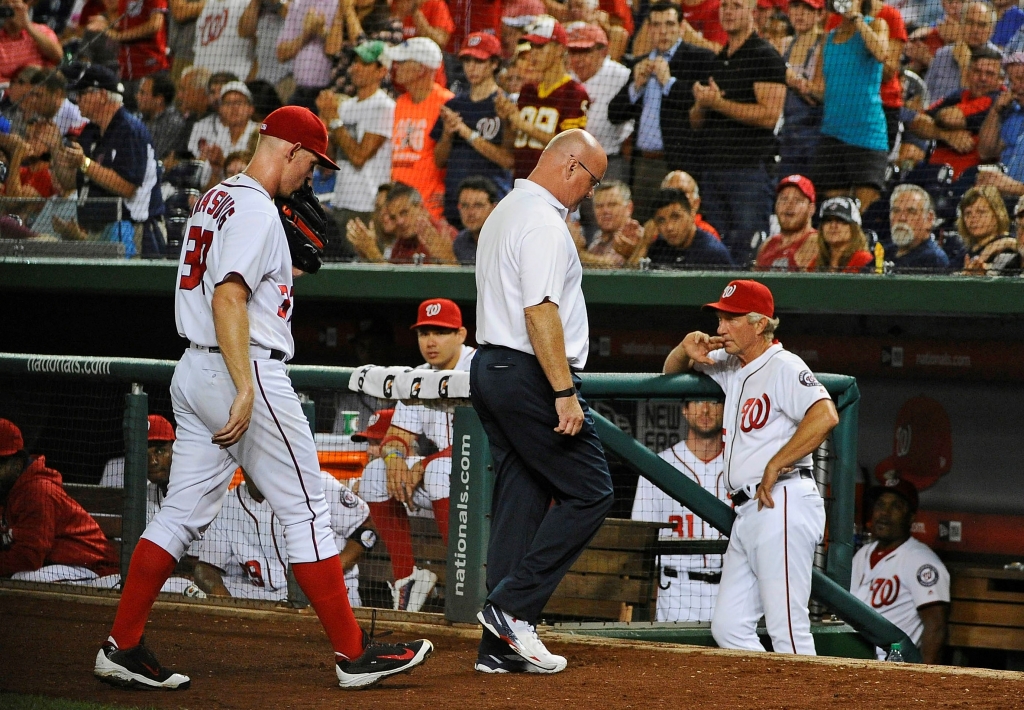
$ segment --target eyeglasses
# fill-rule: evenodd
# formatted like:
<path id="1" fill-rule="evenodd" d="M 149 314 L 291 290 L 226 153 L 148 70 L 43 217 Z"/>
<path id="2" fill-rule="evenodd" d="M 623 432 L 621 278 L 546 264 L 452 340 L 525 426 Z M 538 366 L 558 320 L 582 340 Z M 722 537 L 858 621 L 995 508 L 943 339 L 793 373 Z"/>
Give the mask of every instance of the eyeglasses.
<path id="1" fill-rule="evenodd" d="M 570 156 L 590 175 L 592 182 L 592 188 L 596 188 L 601 185 L 601 180 L 596 177 L 593 172 L 588 169 L 584 163 L 574 156 Z"/>

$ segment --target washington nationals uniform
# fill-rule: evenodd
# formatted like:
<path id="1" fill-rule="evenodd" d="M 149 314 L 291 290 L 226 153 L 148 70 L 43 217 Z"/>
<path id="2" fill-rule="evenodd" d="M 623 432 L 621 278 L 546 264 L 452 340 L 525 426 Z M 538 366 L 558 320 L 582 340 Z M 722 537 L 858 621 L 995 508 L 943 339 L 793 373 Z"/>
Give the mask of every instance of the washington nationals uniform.
<path id="1" fill-rule="evenodd" d="M 450 485 L 452 433 L 454 408 L 445 402 L 428 405 L 409 405 L 401 401 L 396 405 L 391 424 L 415 435 L 426 435 L 438 449 L 438 453 L 426 458 L 423 481 L 414 491 L 413 502 L 417 509 L 431 510 L 431 501 L 449 498 Z M 364 469 L 360 485 L 360 496 L 369 503 L 383 502 L 389 499 L 386 484 L 386 465 L 381 457 L 369 462 Z M 463 345 L 455 370 L 468 371 L 476 349 Z M 409 467 L 425 457 L 412 456 L 405 459 Z M 429 364 L 423 364 L 416 369 L 429 368 Z"/>
<path id="2" fill-rule="evenodd" d="M 794 464 L 795 471 L 781 475 L 772 491 L 775 507 L 759 510 L 754 495 L 770 459 L 790 440 L 810 407 L 830 396 L 799 357 L 775 343 L 744 367 L 739 359 L 720 349 L 708 353 L 715 365 L 694 364 L 693 368 L 712 377 L 726 393 L 724 420 L 725 485 L 733 496 L 741 491 L 752 499 L 737 507 L 730 540 L 724 559 L 719 593 L 712 620 L 713 636 L 720 647 L 763 651 L 755 630 L 758 620 L 763 613 L 775 652 L 815 655 L 808 610 L 814 549 L 824 536 L 825 507 L 810 472 L 813 460 L 810 454 Z"/>
<path id="3" fill-rule="evenodd" d="M 228 493 L 219 515 L 211 525 L 201 543 L 200 560 L 225 572 L 223 582 L 233 597 L 268 600 L 286 600 L 288 595 L 287 572 L 287 545 L 280 522 L 267 501 L 258 502 L 250 495 L 247 485 L 241 484 Z M 362 527 L 369 515 L 369 509 L 365 502 L 332 476 L 322 472 L 323 487 L 331 510 L 331 521 L 337 549 L 343 550 L 350 536 L 365 547 L 372 547 L 376 537 L 372 530 Z M 349 600 L 352 606 L 362 606 L 358 589 L 358 564 L 344 573 Z"/>
<path id="4" fill-rule="evenodd" d="M 721 575 L 722 555 L 661 555 L 661 581 L 657 601 L 657 621 L 710 621 L 718 591 L 718 579 Z M 659 539 L 723 539 L 723 535 L 645 478 L 639 477 L 631 518 L 635 520 L 672 523 L 673 527 L 659 531 Z M 724 482 L 724 454 L 704 462 L 691 451 L 684 440 L 660 453 L 660 457 L 724 502 L 729 502 Z"/>
<path id="5" fill-rule="evenodd" d="M 916 645 L 920 645 L 924 627 L 918 609 L 933 604 L 950 602 L 950 577 L 946 568 L 935 553 L 925 544 L 912 537 L 888 553 L 877 553 L 878 541 L 863 546 L 855 555 L 852 562 L 851 589 L 852 593 L 906 633 Z M 888 650 L 876 648 L 878 660 L 884 660 Z"/>
<path id="6" fill-rule="evenodd" d="M 283 362 L 294 354 L 290 323 L 292 312 L 292 263 L 283 227 L 271 197 L 257 181 L 242 172 L 208 191 L 196 204 L 188 224 L 179 267 L 174 311 L 179 334 L 192 342 L 177 365 L 170 389 L 177 427 L 168 495 L 143 536 L 178 559 L 187 547 L 215 519 L 235 469 L 241 465 L 264 494 L 284 528 L 290 562 L 315 562 L 337 554 L 314 441 Z M 252 294 L 248 306 L 251 362 L 256 393 L 251 422 L 241 441 L 225 450 L 212 443 L 210 437 L 226 423 L 236 390 L 217 345 L 212 306 L 214 288 L 233 273 L 242 277 Z"/>

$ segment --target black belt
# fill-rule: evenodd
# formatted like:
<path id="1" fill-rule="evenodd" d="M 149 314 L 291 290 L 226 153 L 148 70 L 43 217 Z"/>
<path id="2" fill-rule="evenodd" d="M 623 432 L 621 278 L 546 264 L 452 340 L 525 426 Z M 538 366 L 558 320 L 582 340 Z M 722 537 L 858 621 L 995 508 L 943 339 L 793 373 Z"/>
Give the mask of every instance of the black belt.
<path id="1" fill-rule="evenodd" d="M 791 479 L 797 477 L 805 479 L 813 479 L 813 474 L 810 469 L 802 468 L 795 471 L 780 475 L 776 481 L 781 481 Z M 740 507 L 751 499 L 743 489 L 730 494 L 734 507 Z"/>
<path id="2" fill-rule="evenodd" d="M 721 580 L 722 575 L 720 571 L 709 572 L 699 571 L 689 571 L 685 573 L 691 581 L 697 581 L 706 582 L 712 584 L 719 584 Z M 681 571 L 674 567 L 664 567 L 663 571 L 666 576 L 672 578 L 678 578 Z"/>
<path id="3" fill-rule="evenodd" d="M 286 353 L 276 349 L 269 349 L 269 359 L 279 361 L 284 361 L 286 357 Z M 217 346 L 206 346 L 198 347 L 197 345 L 196 349 L 215 354 L 221 354 L 221 349 Z"/>

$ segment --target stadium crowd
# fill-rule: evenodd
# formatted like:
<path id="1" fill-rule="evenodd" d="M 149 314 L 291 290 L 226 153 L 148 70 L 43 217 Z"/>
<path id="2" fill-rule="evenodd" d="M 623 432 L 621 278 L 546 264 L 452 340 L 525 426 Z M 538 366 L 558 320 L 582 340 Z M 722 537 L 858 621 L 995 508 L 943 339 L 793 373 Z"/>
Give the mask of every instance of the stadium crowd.
<path id="1" fill-rule="evenodd" d="M 586 268 L 731 269 L 1015 275 L 1021 271 L 1024 233 L 1015 228 L 1024 207 L 1024 12 L 1016 3 L 951 0 L 678 0 L 293 0 L 36 0 L 1 0 L 0 5 L 0 150 L 4 238 L 120 242 L 127 257 L 176 257 L 191 204 L 208 187 L 245 168 L 265 114 L 286 103 L 314 109 L 327 125 L 340 172 L 315 176 L 314 188 L 333 217 L 328 259 L 418 264 L 473 264 L 480 227 L 495 204 L 530 171 L 554 134 L 582 127 L 599 139 L 610 165 L 593 199 L 569 220 Z"/>

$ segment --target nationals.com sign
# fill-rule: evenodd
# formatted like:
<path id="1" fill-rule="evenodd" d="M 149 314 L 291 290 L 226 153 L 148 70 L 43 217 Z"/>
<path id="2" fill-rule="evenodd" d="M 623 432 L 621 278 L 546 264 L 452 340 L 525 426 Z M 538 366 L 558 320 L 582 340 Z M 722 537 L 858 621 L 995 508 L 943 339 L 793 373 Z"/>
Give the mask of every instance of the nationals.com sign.
<path id="1" fill-rule="evenodd" d="M 94 359 L 76 359 L 57 357 L 42 357 L 29 359 L 26 365 L 27 372 L 40 373 L 99 375 L 109 375 L 111 370 L 111 361 Z"/>

